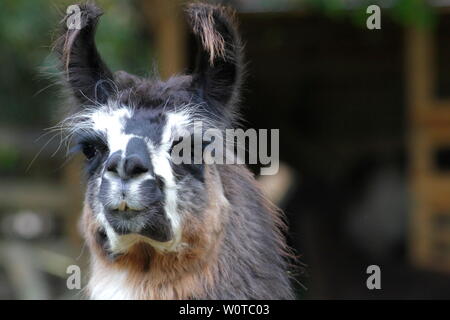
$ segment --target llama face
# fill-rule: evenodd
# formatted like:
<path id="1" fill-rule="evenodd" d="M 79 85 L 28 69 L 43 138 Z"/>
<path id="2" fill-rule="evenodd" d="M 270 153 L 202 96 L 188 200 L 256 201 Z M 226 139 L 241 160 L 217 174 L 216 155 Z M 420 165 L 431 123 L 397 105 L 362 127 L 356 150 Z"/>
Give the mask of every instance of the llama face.
<path id="1" fill-rule="evenodd" d="M 202 191 L 204 194 L 203 175 L 203 164 L 175 164 L 171 158 L 171 148 L 185 136 L 192 136 L 192 113 L 166 106 L 158 108 L 137 107 L 132 108 L 116 102 L 112 102 L 75 116 L 79 121 L 74 121 L 73 128 L 77 136 L 79 149 L 85 154 L 88 179 L 87 201 L 92 208 L 96 208 L 97 218 L 110 241 L 109 250 L 114 253 L 120 253 L 137 241 L 147 241 L 164 250 L 173 250 L 180 244 L 183 213 L 201 210 Z M 191 204 L 193 196 L 197 198 L 195 205 Z M 205 118 L 205 123 L 212 122 Z"/>
<path id="2" fill-rule="evenodd" d="M 197 65 L 194 72 L 189 75 L 173 77 L 166 81 L 137 77 L 123 72 L 111 73 L 102 60 L 95 46 L 94 35 L 101 10 L 90 4 L 80 5 L 81 15 L 81 29 L 65 28 L 55 47 L 60 57 L 67 84 L 77 103 L 78 112 L 66 119 L 71 134 L 77 139 L 79 149 L 85 154 L 88 179 L 86 202 L 100 226 L 95 237 L 109 253 L 123 253 L 137 242 L 144 241 L 161 250 L 177 250 L 183 243 L 183 227 L 192 215 L 201 213 L 211 200 L 207 198 L 204 176 L 207 165 L 192 163 L 174 163 L 171 149 L 184 138 L 195 135 L 194 124 L 201 122 L 204 130 L 211 128 L 222 130 L 233 125 L 236 104 L 241 77 L 241 48 L 240 41 L 231 19 L 221 7 L 205 5 L 192 5 L 187 8 L 188 21 L 199 43 Z"/>

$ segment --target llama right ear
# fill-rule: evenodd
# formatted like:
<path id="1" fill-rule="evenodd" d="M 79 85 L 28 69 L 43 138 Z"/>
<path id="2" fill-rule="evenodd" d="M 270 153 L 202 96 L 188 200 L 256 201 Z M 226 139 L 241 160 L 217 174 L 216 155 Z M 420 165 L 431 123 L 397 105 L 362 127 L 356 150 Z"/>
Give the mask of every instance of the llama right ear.
<path id="1" fill-rule="evenodd" d="M 198 44 L 198 55 L 195 69 L 193 75 L 193 83 L 196 89 L 200 91 L 203 97 L 209 102 L 213 102 L 214 106 L 218 103 L 222 106 L 229 107 L 225 112 L 230 111 L 229 108 L 233 108 L 238 98 L 242 75 L 242 47 L 241 42 L 233 17 L 234 13 L 230 10 L 224 7 L 201 3 L 195 3 L 188 6 L 186 11 L 188 16 L 188 21 L 197 40 Z"/>
<path id="2" fill-rule="evenodd" d="M 60 68 L 64 75 L 68 85 L 72 90 L 74 95 L 81 104 L 106 103 L 109 97 L 114 91 L 115 85 L 113 81 L 113 76 L 102 60 L 97 50 L 95 43 L 95 33 L 99 17 L 102 15 L 102 11 L 93 4 L 85 4 L 69 6 L 67 15 L 62 22 L 64 24 L 62 34 L 57 41 L 55 46 L 55 50 L 61 62 Z"/>

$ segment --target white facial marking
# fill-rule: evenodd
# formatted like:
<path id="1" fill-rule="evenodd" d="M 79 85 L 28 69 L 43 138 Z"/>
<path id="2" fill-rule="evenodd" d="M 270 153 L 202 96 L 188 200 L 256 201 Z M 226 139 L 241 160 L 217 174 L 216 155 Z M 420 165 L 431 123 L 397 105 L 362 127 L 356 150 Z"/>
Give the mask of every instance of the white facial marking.
<path id="1" fill-rule="evenodd" d="M 190 121 L 185 113 L 168 113 L 167 118 L 167 122 L 163 132 L 160 146 L 156 151 L 154 148 L 150 151 L 152 155 L 152 161 L 155 173 L 163 178 L 165 183 L 165 197 L 166 201 L 165 206 L 165 211 L 171 222 L 174 238 L 170 245 L 165 249 L 171 251 L 176 251 L 179 245 L 181 245 L 181 238 L 182 234 L 181 229 L 181 218 L 177 211 L 177 187 L 170 162 L 170 156 L 169 151 L 173 139 L 178 136 L 182 136 L 187 133 L 187 127 Z"/>
<path id="2" fill-rule="evenodd" d="M 100 132 L 103 132 L 107 137 L 108 146 L 111 154 L 117 151 L 124 151 L 128 143 L 131 138 L 135 137 L 134 135 L 125 133 L 124 130 L 125 121 L 132 116 L 132 111 L 127 108 L 112 109 L 110 108 L 100 108 L 97 112 L 93 113 L 91 118 L 93 125 L 93 129 Z"/>

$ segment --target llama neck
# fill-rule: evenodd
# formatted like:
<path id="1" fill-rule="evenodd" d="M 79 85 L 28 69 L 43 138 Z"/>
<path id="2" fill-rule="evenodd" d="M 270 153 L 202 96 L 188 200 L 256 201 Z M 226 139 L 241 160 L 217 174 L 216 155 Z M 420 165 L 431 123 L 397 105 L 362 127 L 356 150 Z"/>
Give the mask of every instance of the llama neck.
<path id="1" fill-rule="evenodd" d="M 180 254 L 173 253 L 167 254 L 159 254 L 147 245 L 140 244 L 133 247 L 126 257 L 120 258 L 112 265 L 98 260 L 93 263 L 92 274 L 89 285 L 89 290 L 92 298 L 97 299 L 187 299 L 204 297 L 209 289 L 214 287 L 216 269 L 215 262 L 197 257 L 193 257 L 190 253 Z"/>

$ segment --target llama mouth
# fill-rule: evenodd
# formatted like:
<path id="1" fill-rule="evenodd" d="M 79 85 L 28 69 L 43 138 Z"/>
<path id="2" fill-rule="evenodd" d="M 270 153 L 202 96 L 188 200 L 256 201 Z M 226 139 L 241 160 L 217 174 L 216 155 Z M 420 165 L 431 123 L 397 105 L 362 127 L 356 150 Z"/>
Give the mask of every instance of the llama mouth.
<path id="1" fill-rule="evenodd" d="M 142 212 L 143 210 L 143 208 L 130 207 L 129 203 L 125 202 L 127 201 L 122 200 L 118 206 L 110 209 L 113 212 L 137 212 L 135 213 Z"/>
<path id="2" fill-rule="evenodd" d="M 155 208 L 141 210 L 137 211 L 129 208 L 123 211 L 116 209 L 107 209 L 105 215 L 108 222 L 116 233 L 120 235 L 137 234 L 159 242 L 166 242 L 172 240 L 173 234 L 170 221 L 161 207 L 153 207 Z"/>
<path id="3" fill-rule="evenodd" d="M 106 209 L 105 214 L 106 212 L 106 218 L 114 228 L 114 225 L 119 225 L 128 224 L 129 226 L 124 233 L 129 233 L 140 228 L 140 226 L 145 224 L 148 214 L 145 210 L 136 210 L 127 208 L 126 210 L 110 209 Z M 134 228 L 131 227 L 134 226 Z"/>

